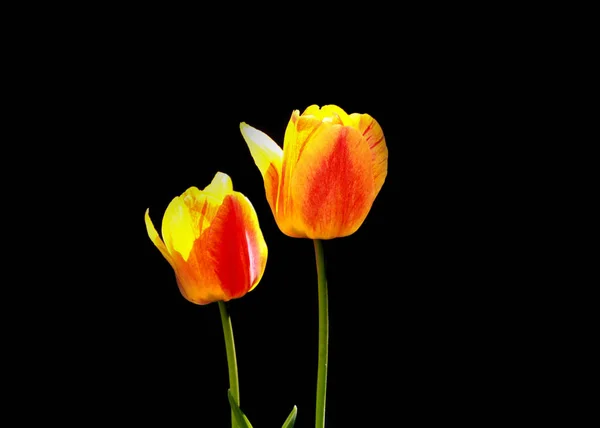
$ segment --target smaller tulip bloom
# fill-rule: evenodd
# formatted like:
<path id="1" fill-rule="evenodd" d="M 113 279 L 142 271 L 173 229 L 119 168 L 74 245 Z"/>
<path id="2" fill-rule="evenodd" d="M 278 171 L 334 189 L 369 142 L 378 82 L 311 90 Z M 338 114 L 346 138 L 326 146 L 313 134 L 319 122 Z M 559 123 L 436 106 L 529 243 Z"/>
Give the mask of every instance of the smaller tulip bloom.
<path id="1" fill-rule="evenodd" d="M 175 271 L 176 281 L 183 296 L 192 303 L 202 305 L 218 301 L 226 301 L 241 297 L 256 287 L 263 275 L 267 260 L 268 250 L 254 209 L 250 201 L 241 193 L 234 191 L 230 177 L 224 173 L 218 172 L 210 184 L 202 190 L 192 186 L 180 196 L 174 198 L 168 206 L 164 214 L 162 224 L 162 241 L 149 217 L 149 208 L 145 213 L 145 221 L 148 234 L 151 240 Z"/>
<path id="2" fill-rule="evenodd" d="M 288 236 L 315 239 L 329 239 L 351 235 L 362 225 L 387 176 L 388 151 L 382 129 L 376 120 L 367 114 L 354 113 L 349 115 L 342 109 L 334 105 L 319 106 L 311 105 L 300 115 L 298 109 L 293 112 L 285 132 L 283 149 L 266 134 L 244 123 L 240 125 L 241 132 L 250 150 L 252 156 L 263 177 L 267 199 L 280 230 Z"/>

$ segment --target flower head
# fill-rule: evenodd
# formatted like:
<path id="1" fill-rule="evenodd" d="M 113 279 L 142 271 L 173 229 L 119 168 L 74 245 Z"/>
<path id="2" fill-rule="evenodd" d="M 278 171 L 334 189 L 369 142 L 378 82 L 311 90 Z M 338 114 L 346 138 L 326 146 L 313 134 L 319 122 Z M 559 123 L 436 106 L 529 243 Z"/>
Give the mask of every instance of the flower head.
<path id="1" fill-rule="evenodd" d="M 242 122 L 239 128 L 263 177 L 267 199 L 280 230 L 288 236 L 315 239 L 329 239 L 351 235 L 361 226 L 384 182 L 387 174 L 388 151 L 382 129 L 375 119 L 367 114 L 348 114 L 338 106 L 328 105 L 321 107 L 312 104 L 300 115 L 298 109 L 293 112 L 285 132 L 283 150 L 266 134 Z"/>
<path id="2" fill-rule="evenodd" d="M 168 206 L 164 214 L 162 224 L 162 240 L 149 217 L 149 209 L 145 214 L 145 222 L 149 237 L 174 270 L 178 286 L 183 296 L 191 302 L 202 305 L 217 301 L 225 301 L 242 296 L 256 287 L 264 272 L 268 252 L 254 208 L 248 199 L 242 194 L 233 190 L 231 179 L 228 175 L 218 172 L 210 184 L 202 190 L 192 186 L 180 196 L 174 198 Z"/>

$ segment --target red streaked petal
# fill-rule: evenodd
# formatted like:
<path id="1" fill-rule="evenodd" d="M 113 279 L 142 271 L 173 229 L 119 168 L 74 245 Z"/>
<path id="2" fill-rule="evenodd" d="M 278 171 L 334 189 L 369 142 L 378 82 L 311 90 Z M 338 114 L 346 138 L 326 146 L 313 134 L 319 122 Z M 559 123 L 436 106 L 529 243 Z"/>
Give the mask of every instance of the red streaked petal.
<path id="1" fill-rule="evenodd" d="M 217 194 L 204 190 L 201 191 L 195 187 L 191 187 L 183 193 L 180 197 L 187 208 L 192 228 L 194 232 L 193 239 L 194 241 L 199 238 L 205 229 L 209 227 L 223 199 L 224 195 Z M 207 188 L 211 186 L 210 184 Z"/>
<path id="2" fill-rule="evenodd" d="M 350 235 L 358 229 L 368 214 L 374 199 L 374 186 L 371 162 L 371 153 L 365 140 L 355 128 L 329 124 L 321 127 L 306 146 L 295 169 L 291 186 L 295 203 L 296 224 L 301 224 L 307 237 L 313 239 L 328 239 Z"/>
<path id="3" fill-rule="evenodd" d="M 262 278 L 266 265 L 268 254 L 268 249 L 261 230 L 257 214 L 249 199 L 239 192 L 234 192 L 232 196 L 240 206 L 245 230 L 247 248 L 249 256 L 250 278 L 251 285 L 249 291 L 253 290 Z"/>
<path id="4" fill-rule="evenodd" d="M 375 196 L 379 193 L 387 175 L 388 155 L 388 150 L 382 128 L 374 118 L 367 114 L 354 113 L 349 117 L 353 120 L 354 125 L 367 141 L 370 147 L 373 169 L 373 174 L 375 186 Z"/>
<path id="5" fill-rule="evenodd" d="M 207 233 L 205 241 L 208 249 L 208 256 L 214 263 L 214 270 L 226 297 L 224 300 L 241 297 L 256 286 L 262 277 L 265 268 L 267 257 L 267 247 L 260 229 L 255 211 L 248 199 L 237 191 L 225 198 Z"/>

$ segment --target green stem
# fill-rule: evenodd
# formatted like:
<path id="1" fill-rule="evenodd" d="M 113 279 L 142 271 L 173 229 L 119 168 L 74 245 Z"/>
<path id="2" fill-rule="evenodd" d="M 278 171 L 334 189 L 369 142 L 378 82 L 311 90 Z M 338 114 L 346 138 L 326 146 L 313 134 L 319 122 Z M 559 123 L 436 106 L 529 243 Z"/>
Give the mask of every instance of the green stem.
<path id="1" fill-rule="evenodd" d="M 236 356 L 231 319 L 225 302 L 220 301 L 218 302 L 223 328 L 229 374 L 230 389 L 231 394 L 238 406 L 240 405 L 239 383 L 238 376 Z M 235 422 L 234 415 L 232 409 L 232 428 L 236 428 L 238 426 Z"/>
<path id="2" fill-rule="evenodd" d="M 325 272 L 325 264 L 322 240 L 315 239 L 314 242 L 316 261 L 318 280 L 319 331 L 318 364 L 316 402 L 316 428 L 325 428 L 326 389 L 327 384 L 328 350 L 329 322 L 328 313 L 328 301 L 327 282 Z"/>

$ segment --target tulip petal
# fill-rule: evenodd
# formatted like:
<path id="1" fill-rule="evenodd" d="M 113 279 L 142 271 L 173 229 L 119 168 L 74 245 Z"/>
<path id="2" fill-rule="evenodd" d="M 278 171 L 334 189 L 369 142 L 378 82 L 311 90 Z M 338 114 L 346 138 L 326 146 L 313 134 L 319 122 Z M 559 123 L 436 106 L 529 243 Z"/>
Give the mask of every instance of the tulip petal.
<path id="1" fill-rule="evenodd" d="M 335 105 L 327 105 L 320 107 L 316 105 L 310 105 L 302 114 L 303 116 L 310 115 L 317 117 L 320 120 L 333 123 L 334 124 L 340 124 L 346 126 L 351 125 L 352 121 L 347 113 L 341 108 Z"/>
<path id="2" fill-rule="evenodd" d="M 355 128 L 328 124 L 324 124 L 306 145 L 296 165 L 291 186 L 292 196 L 296 204 L 296 222 L 302 224 L 306 237 L 313 239 L 328 239 L 350 235 L 358 229 L 368 214 L 374 199 L 374 186 L 371 162 L 371 154 L 367 142 Z"/>
<path id="3" fill-rule="evenodd" d="M 194 245 L 186 261 L 178 252 L 172 255 L 175 264 L 174 268 L 179 289 L 183 296 L 192 303 L 202 305 L 227 299 L 225 293 L 222 289 L 214 269 L 214 262 L 208 252 L 208 243 L 203 239 L 199 239 L 194 242 Z"/>
<path id="4" fill-rule="evenodd" d="M 382 128 L 374 118 L 367 114 L 352 113 L 349 117 L 353 120 L 354 125 L 368 142 L 372 157 L 373 174 L 375 185 L 375 195 L 377 195 L 382 187 L 387 175 L 388 151 Z"/>
<path id="5" fill-rule="evenodd" d="M 188 300 L 194 303 L 202 305 L 221 300 L 225 298 L 224 294 L 215 275 L 213 266 L 207 258 L 188 257 L 190 261 L 186 261 L 179 252 L 174 252 L 170 253 L 158 234 L 149 216 L 149 210 L 146 210 L 145 219 L 148 235 L 155 245 L 170 264 L 174 270 L 178 287 L 182 295 Z M 194 254 L 202 254 L 202 248 L 196 248 Z M 199 241 L 195 241 L 195 247 L 198 247 Z M 197 286 L 201 283 L 201 287 Z"/>
<path id="6" fill-rule="evenodd" d="M 226 195 L 233 192 L 233 187 L 231 179 L 228 175 L 221 172 L 217 172 L 209 185 L 205 187 L 202 193 L 211 195 L 220 201 L 222 201 Z"/>
<path id="7" fill-rule="evenodd" d="M 181 197 L 188 210 L 191 221 L 191 225 L 194 232 L 194 240 L 198 239 L 206 228 L 209 227 L 224 197 L 219 192 L 219 190 L 211 189 L 207 192 L 206 189 L 201 191 L 195 187 L 191 187 L 183 193 Z M 207 188 L 211 186 L 210 184 Z"/>
<path id="8" fill-rule="evenodd" d="M 303 111 L 302 116 L 312 115 L 313 116 L 318 116 L 320 113 L 320 106 L 312 104 Z"/>
<path id="9" fill-rule="evenodd" d="M 216 275 L 227 300 L 234 298 L 241 297 L 256 286 L 262 277 L 266 265 L 267 255 L 267 247 L 260 228 L 255 210 L 249 200 L 239 192 L 234 192 L 225 198 L 207 233 L 206 241 L 208 253 L 213 261 Z"/>
<path id="10" fill-rule="evenodd" d="M 283 162 L 276 207 L 275 216 L 278 226 L 282 232 L 291 237 L 305 237 L 304 233 L 295 226 L 297 226 L 293 220 L 294 214 L 294 201 L 292 197 L 292 177 L 294 174 L 295 167 L 305 147 L 311 140 L 323 123 L 317 116 L 300 116 L 297 109 L 292 114 L 291 118 L 286 128 L 284 139 L 283 158 Z"/>
<path id="11" fill-rule="evenodd" d="M 243 122 L 240 125 L 241 133 L 249 148 L 252 156 L 263 177 L 267 200 L 274 214 L 275 212 L 277 195 L 282 166 L 283 151 L 269 136 Z"/>
<path id="12" fill-rule="evenodd" d="M 196 234 L 192 225 L 192 217 L 188 208 L 183 198 L 178 196 L 170 202 L 165 211 L 162 224 L 162 236 L 170 254 L 179 253 L 186 261 L 196 238 Z"/>
<path id="13" fill-rule="evenodd" d="M 222 193 L 232 186 L 229 182 L 229 188 L 226 181 L 218 182 L 224 178 L 218 177 L 217 181 L 208 186 L 209 192 L 201 191 L 195 187 L 190 187 L 180 196 L 174 198 L 165 211 L 162 226 L 162 236 L 170 253 L 178 252 L 186 260 L 187 260 L 196 240 L 200 237 L 204 230 L 209 227 L 212 220 L 216 214 L 223 197 Z"/>
<path id="14" fill-rule="evenodd" d="M 179 209 L 185 213 L 184 217 L 170 217 L 170 232 L 175 252 L 171 253 L 174 261 L 178 285 L 183 296 L 191 302 L 202 305 L 226 299 L 227 297 L 215 272 L 215 263 L 210 254 L 212 244 L 210 240 L 210 229 L 224 198 L 233 191 L 230 177 L 224 173 L 218 172 L 210 184 L 201 191 L 195 187 L 191 187 L 180 196 Z M 179 222 L 189 218 L 189 225 L 193 235 L 176 233 L 184 227 Z M 191 246 L 189 252 L 177 251 L 183 244 Z M 191 236 L 194 236 L 190 245 L 186 240 Z M 165 218 L 170 215 L 168 207 Z"/>
<path id="15" fill-rule="evenodd" d="M 169 263 L 173 268 L 173 261 L 164 243 L 160 237 L 150 218 L 149 213 L 149 209 L 147 209 L 145 213 L 145 223 L 148 235 L 153 243 L 158 249 L 163 256 Z"/>

